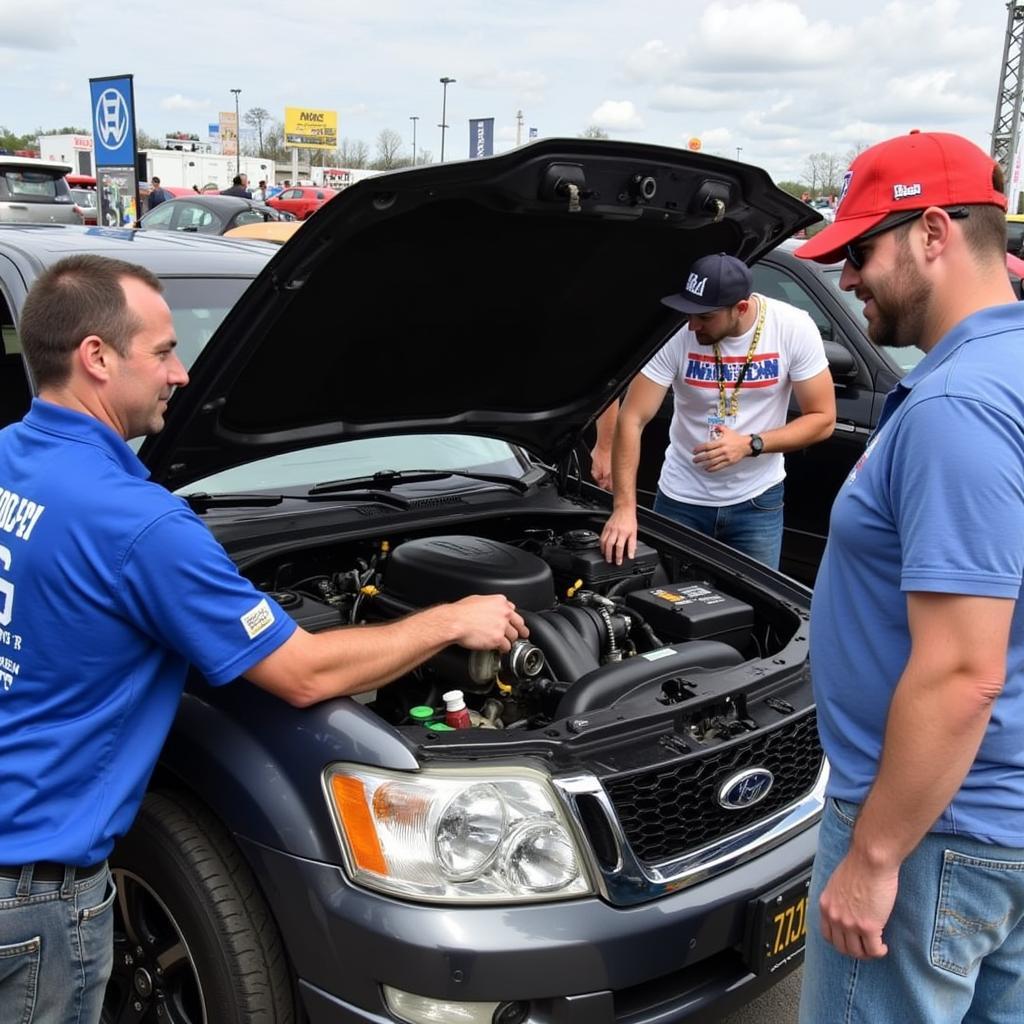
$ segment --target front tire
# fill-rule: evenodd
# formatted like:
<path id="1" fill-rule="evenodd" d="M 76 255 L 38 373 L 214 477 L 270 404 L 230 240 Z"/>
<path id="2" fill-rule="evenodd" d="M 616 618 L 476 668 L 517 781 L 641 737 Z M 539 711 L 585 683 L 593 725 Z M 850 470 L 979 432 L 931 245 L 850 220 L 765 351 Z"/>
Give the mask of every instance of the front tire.
<path id="1" fill-rule="evenodd" d="M 295 1024 L 296 1016 L 292 984 L 280 936 L 256 880 L 224 826 L 207 809 L 187 796 L 168 792 L 147 794 L 131 831 L 119 842 L 111 858 L 111 870 L 119 892 L 115 908 L 113 973 L 106 994 L 101 1024 Z"/>

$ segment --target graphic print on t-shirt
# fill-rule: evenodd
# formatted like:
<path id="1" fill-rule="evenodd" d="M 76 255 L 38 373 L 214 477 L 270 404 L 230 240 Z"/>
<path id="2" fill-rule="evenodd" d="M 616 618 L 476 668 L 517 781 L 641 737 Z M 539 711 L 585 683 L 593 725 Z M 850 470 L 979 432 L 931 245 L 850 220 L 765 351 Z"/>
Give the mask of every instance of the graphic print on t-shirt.
<path id="1" fill-rule="evenodd" d="M 755 353 L 743 381 L 741 389 L 770 387 L 779 383 L 779 371 L 780 357 L 779 352 Z M 714 354 L 701 352 L 689 352 L 683 381 L 691 386 L 703 388 L 718 388 L 718 371 Z M 734 384 L 738 378 L 746 361 L 746 355 L 722 356 L 722 371 L 724 382 L 728 385 Z"/>

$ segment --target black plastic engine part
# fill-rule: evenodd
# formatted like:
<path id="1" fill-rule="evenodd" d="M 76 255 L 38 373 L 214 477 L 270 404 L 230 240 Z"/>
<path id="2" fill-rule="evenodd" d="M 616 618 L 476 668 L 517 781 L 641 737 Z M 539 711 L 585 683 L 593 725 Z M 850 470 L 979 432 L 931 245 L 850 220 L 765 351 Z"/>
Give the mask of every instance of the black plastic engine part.
<path id="1" fill-rule="evenodd" d="M 556 718 L 579 715 L 592 710 L 608 708 L 641 688 L 650 688 L 660 696 L 662 685 L 669 678 L 700 669 L 710 670 L 738 665 L 744 660 L 734 647 L 714 641 L 697 641 L 671 646 L 599 667 L 576 681 L 560 700 L 555 713 Z"/>
<path id="2" fill-rule="evenodd" d="M 754 622 L 754 612 L 751 605 L 716 590 L 702 582 L 688 582 L 635 591 L 625 594 L 626 609 L 636 609 L 659 636 L 670 643 L 688 640 L 718 640 L 742 650 L 747 645 Z"/>
<path id="3" fill-rule="evenodd" d="M 553 569 L 558 590 L 563 594 L 580 579 L 586 589 L 595 589 L 636 576 L 640 585 L 649 585 L 652 577 L 659 566 L 658 553 L 642 542 L 638 542 L 634 559 L 624 558 L 621 565 L 608 563 L 601 552 L 599 535 L 593 531 L 581 529 L 568 532 L 556 541 L 543 546 L 541 556 Z"/>
<path id="4" fill-rule="evenodd" d="M 391 553 L 384 575 L 384 585 L 388 593 L 411 606 L 419 608 L 441 602 L 454 601 L 473 594 L 503 594 L 521 609 L 538 610 L 552 607 L 556 601 L 551 567 L 536 555 L 498 541 L 478 537 L 453 535 L 411 540 L 399 545 Z"/>
<path id="5" fill-rule="evenodd" d="M 343 624 L 343 618 L 340 609 L 328 604 L 314 600 L 293 590 L 282 590 L 267 592 L 301 627 L 310 632 L 337 627 Z"/>

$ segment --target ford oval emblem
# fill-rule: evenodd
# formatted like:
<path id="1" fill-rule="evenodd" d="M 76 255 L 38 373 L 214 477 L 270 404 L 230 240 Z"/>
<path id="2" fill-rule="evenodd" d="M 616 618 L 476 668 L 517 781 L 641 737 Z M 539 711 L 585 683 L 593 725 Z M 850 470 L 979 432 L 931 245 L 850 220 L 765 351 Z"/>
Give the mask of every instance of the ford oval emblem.
<path id="1" fill-rule="evenodd" d="M 718 793 L 718 801 L 721 806 L 729 810 L 740 810 L 745 809 L 761 801 L 770 791 L 774 782 L 774 775 L 765 768 L 752 768 L 729 777 L 721 786 Z"/>

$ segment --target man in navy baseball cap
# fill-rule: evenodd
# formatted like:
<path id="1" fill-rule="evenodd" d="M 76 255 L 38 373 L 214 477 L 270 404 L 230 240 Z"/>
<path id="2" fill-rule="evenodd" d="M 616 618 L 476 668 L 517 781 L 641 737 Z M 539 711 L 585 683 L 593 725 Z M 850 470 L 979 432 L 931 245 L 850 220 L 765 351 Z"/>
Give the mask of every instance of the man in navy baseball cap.
<path id="1" fill-rule="evenodd" d="M 714 537 L 773 567 L 779 564 L 783 528 L 784 454 L 828 437 L 835 424 L 834 390 L 820 334 L 806 312 L 754 293 L 751 270 L 736 256 L 720 253 L 699 257 L 689 268 L 681 290 L 660 302 L 688 317 L 688 323 L 675 333 L 632 381 L 620 415 L 614 404 L 599 418 L 591 472 L 597 483 L 614 491 L 614 510 L 602 533 L 601 548 L 607 561 L 618 563 L 635 553 L 638 527 L 636 478 L 643 430 L 657 412 L 670 388 L 673 394 L 673 415 L 654 507 L 656 512 Z M 789 419 L 790 396 L 795 397 L 801 414 Z"/>
<path id="2" fill-rule="evenodd" d="M 665 297 L 661 300 L 664 305 L 689 315 L 698 315 L 733 306 L 750 297 L 753 287 L 752 275 L 748 266 L 736 257 L 722 253 L 699 258 L 692 266 L 681 291 Z"/>

